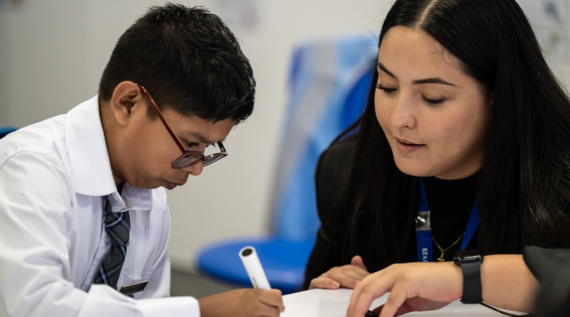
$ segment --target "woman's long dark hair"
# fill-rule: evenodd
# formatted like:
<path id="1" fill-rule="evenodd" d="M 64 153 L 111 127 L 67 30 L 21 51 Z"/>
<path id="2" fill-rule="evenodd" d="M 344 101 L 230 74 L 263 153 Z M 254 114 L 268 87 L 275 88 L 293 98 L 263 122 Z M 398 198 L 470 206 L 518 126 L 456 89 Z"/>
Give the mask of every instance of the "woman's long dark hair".
<path id="1" fill-rule="evenodd" d="M 396 25 L 420 29 L 426 32 L 461 61 L 463 71 L 477 80 L 493 100 L 486 134 L 483 166 L 481 171 L 478 195 L 480 215 L 480 250 L 485 254 L 505 254 L 520 253 L 524 245 L 535 245 L 548 248 L 570 248 L 570 100 L 549 68 L 527 17 L 515 0 L 397 0 L 386 17 L 379 39 L 379 47 L 387 32 Z M 367 259 L 382 267 L 395 263 L 400 255 L 395 243 L 385 243 L 397 239 L 396 213 L 403 201 L 416 198 L 408 197 L 413 178 L 398 170 L 391 149 L 375 115 L 374 97 L 378 75 L 376 71 L 370 91 L 367 106 L 361 118 L 348 130 L 357 130 L 357 153 L 352 164 L 349 183 L 340 204 L 341 234 L 344 238 L 342 247 L 350 253 L 356 248 L 360 249 L 366 263 Z M 372 215 L 371 243 L 364 249 L 354 245 L 354 218 L 361 209 L 369 210 Z"/>

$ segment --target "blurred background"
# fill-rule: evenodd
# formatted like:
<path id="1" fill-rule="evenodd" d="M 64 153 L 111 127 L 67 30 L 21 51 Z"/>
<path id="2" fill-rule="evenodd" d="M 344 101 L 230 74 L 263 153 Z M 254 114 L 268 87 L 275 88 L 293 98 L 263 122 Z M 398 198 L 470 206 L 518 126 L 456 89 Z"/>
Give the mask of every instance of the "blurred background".
<path id="1" fill-rule="evenodd" d="M 220 15 L 241 41 L 243 51 L 251 62 L 257 82 L 257 96 L 254 114 L 230 134 L 225 144 L 231 156 L 206 169 L 199 178 L 190 178 L 186 185 L 168 193 L 172 220 L 170 248 L 173 275 L 172 295 L 202 296 L 236 287 L 206 278 L 195 269 L 198 251 L 214 243 L 242 237 L 262 237 L 275 233 L 277 176 L 280 170 L 282 146 L 287 137 L 287 108 L 291 101 L 291 71 L 294 53 L 304 43 L 355 36 L 375 42 L 383 20 L 393 0 L 189 0 L 176 2 L 191 6 L 201 5 Z M 134 0 L 0 0 L 0 125 L 21 127 L 64 113 L 96 94 L 100 77 L 117 39 L 149 6 L 162 4 L 166 1 Z M 567 4 L 565 0 L 520 0 L 532 19 L 555 72 L 567 88 L 569 83 Z M 313 204 L 307 208 L 314 211 L 314 200 L 302 204 Z"/>

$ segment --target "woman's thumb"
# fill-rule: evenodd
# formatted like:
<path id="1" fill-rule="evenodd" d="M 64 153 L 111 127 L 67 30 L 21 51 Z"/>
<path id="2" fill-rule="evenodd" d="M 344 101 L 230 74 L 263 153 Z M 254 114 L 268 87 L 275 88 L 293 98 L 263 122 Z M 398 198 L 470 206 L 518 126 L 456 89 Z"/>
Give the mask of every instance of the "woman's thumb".
<path id="1" fill-rule="evenodd" d="M 351 265 L 357 266 L 367 271 L 367 269 L 363 262 L 363 261 L 361 257 L 357 255 L 358 256 L 354 256 L 351 261 Z"/>

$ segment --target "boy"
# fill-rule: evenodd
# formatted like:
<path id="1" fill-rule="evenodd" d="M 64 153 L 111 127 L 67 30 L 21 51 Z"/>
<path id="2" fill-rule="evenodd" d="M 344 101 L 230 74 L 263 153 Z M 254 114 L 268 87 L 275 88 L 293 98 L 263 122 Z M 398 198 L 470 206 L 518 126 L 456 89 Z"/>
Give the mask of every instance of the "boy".
<path id="1" fill-rule="evenodd" d="M 171 190 L 185 183 L 189 175 L 199 176 L 203 167 L 213 163 L 227 155 L 222 143 L 233 127 L 247 118 L 253 110 L 255 83 L 249 62 L 243 54 L 235 37 L 218 17 L 201 8 L 188 8 L 181 5 L 168 4 L 161 7 L 153 7 L 121 36 L 100 81 L 99 95 L 73 108 L 68 114 L 55 117 L 19 130 L 0 141 L 0 316 L 47 316 L 278 316 L 283 307 L 279 291 L 241 290 L 215 295 L 198 300 L 188 297 L 168 298 L 170 285 L 170 265 L 167 250 L 170 227 L 170 216 L 164 188 Z M 203 151 L 208 145 L 217 145 L 220 153 L 205 157 Z"/>

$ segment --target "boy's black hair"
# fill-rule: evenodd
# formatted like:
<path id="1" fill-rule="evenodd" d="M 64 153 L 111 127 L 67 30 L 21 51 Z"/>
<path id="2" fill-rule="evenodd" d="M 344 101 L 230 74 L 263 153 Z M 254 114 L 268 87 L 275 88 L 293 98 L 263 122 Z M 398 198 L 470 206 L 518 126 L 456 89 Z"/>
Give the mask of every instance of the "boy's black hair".
<path id="1" fill-rule="evenodd" d="M 253 110 L 255 95 L 255 82 L 249 61 L 244 55 L 236 38 L 220 18 L 201 7 L 188 7 L 178 4 L 167 3 L 163 6 L 151 7 L 147 13 L 136 21 L 119 39 L 101 78 L 99 89 L 100 99 L 106 101 L 110 100 L 116 86 L 123 81 L 130 81 L 141 84 L 148 90 L 160 108 L 171 108 L 184 115 L 195 115 L 205 120 L 217 122 L 231 117 L 239 123 L 249 117 Z M 152 118 L 156 117 L 155 113 L 149 106 L 148 115 Z"/>

